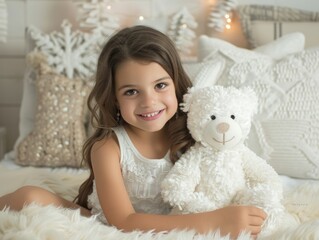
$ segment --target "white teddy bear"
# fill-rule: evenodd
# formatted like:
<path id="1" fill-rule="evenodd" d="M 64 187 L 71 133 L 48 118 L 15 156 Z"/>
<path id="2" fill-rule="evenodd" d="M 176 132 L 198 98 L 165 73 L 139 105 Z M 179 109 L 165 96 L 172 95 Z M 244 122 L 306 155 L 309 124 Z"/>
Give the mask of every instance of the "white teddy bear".
<path id="1" fill-rule="evenodd" d="M 229 205 L 254 205 L 263 209 L 269 214 L 262 231 L 264 236 L 274 231 L 279 225 L 284 208 L 281 202 L 283 195 L 281 180 L 273 168 L 243 144 L 249 133 L 251 125 L 252 117 L 257 107 L 257 98 L 255 93 L 248 87 L 240 89 L 233 87 L 212 86 L 204 87 L 191 87 L 185 96 L 182 110 L 189 113 L 187 125 L 193 138 L 196 142 L 175 164 L 162 183 L 162 195 L 164 200 L 172 205 L 174 213 L 192 213 L 213 210 Z"/>

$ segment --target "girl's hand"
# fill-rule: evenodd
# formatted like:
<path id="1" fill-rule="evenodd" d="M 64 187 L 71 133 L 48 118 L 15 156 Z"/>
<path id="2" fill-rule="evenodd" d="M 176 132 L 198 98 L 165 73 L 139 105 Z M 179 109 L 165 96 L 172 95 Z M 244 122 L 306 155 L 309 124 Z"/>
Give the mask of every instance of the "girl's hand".
<path id="1" fill-rule="evenodd" d="M 220 229 L 221 235 L 226 235 L 230 233 L 231 238 L 237 238 L 239 234 L 243 231 L 250 232 L 255 239 L 261 231 L 262 224 L 263 224 L 267 216 L 265 212 L 261 209 L 256 207 L 250 206 L 230 206 L 228 207 L 222 208 L 211 212 L 212 222 L 215 227 Z"/>

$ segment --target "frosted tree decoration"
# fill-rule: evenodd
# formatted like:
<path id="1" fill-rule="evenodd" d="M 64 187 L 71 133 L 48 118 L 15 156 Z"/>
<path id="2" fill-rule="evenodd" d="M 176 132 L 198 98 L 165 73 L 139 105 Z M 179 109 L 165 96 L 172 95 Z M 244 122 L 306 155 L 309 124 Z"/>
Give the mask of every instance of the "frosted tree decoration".
<path id="1" fill-rule="evenodd" d="M 0 42 L 6 42 L 7 32 L 7 8 L 5 0 L 0 0 Z"/>
<path id="2" fill-rule="evenodd" d="M 191 51 L 192 46 L 194 45 L 194 41 L 193 41 L 196 37 L 195 31 L 191 30 L 197 28 L 198 25 L 194 18 L 187 9 L 188 8 L 184 7 L 172 17 L 170 28 L 168 32 L 168 36 L 172 39 L 175 44 L 178 51 L 182 54 L 186 55 L 190 53 Z"/>
<path id="3" fill-rule="evenodd" d="M 36 46 L 35 50 L 41 51 L 47 58 L 48 64 L 58 72 L 56 73 L 63 74 L 69 78 L 79 77 L 87 79 L 92 76 L 95 70 L 98 56 L 95 50 L 97 44 L 98 36 L 94 34 L 90 34 L 79 31 L 71 31 L 72 25 L 66 20 L 64 20 L 61 26 L 63 32 L 58 32 L 54 31 L 49 34 L 45 34 L 36 28 L 31 26 L 29 29 L 31 36 L 35 41 Z"/>
<path id="4" fill-rule="evenodd" d="M 212 9 L 212 10 L 209 15 L 208 26 L 220 32 L 224 31 L 225 27 L 230 28 L 231 17 L 231 13 L 233 9 L 235 9 L 238 3 L 237 0 L 218 0 L 216 4 Z"/>
<path id="5" fill-rule="evenodd" d="M 93 33 L 100 35 L 99 40 L 100 47 L 110 36 L 113 32 L 120 28 L 119 20 L 116 16 L 111 14 L 111 6 L 108 1 L 102 0 L 92 0 L 84 2 L 78 4 L 79 18 L 81 28 L 89 29 L 93 31 Z"/>

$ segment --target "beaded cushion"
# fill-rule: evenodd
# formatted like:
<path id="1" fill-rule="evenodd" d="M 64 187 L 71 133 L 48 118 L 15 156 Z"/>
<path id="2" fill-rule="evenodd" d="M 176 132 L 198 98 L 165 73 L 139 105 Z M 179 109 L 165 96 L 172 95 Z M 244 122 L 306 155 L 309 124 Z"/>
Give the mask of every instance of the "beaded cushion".
<path id="1" fill-rule="evenodd" d="M 81 31 L 77 29 L 73 29 L 72 25 L 68 20 L 64 19 L 61 25 L 61 30 L 55 30 L 51 32 L 45 32 L 34 26 L 28 26 L 25 36 L 27 45 L 34 45 L 34 48 L 30 51 L 37 51 L 44 55 L 45 55 L 46 60 L 54 72 L 66 76 L 71 80 L 78 78 L 84 79 L 92 83 L 91 79 L 94 74 L 99 53 L 97 43 L 100 36 L 95 33 L 89 33 L 86 31 Z M 23 79 L 23 92 L 19 115 L 19 135 L 16 141 L 15 141 L 13 150 L 6 154 L 5 158 L 13 162 L 17 156 L 17 147 L 22 140 L 34 129 L 35 121 L 35 116 L 37 109 L 37 90 L 35 84 L 35 71 L 33 66 L 26 66 L 25 73 Z"/>
<path id="2" fill-rule="evenodd" d="M 246 49 L 242 49 L 221 40 L 205 37 L 199 43 L 200 51 L 204 54 L 203 49 L 207 54 L 205 59 L 219 59 L 227 63 L 216 83 L 225 86 L 233 85 L 237 87 L 250 86 L 255 90 L 259 98 L 259 106 L 258 113 L 255 117 L 247 143 L 252 150 L 269 162 L 278 173 L 293 177 L 319 179 L 319 94 L 319 48 L 304 50 L 288 54 L 279 59 L 275 59 L 270 56 Z M 208 53 L 208 46 L 212 47 Z"/>
<path id="3" fill-rule="evenodd" d="M 17 151 L 16 163 L 24 165 L 58 167 L 61 166 L 80 167 L 82 156 L 82 147 L 86 137 L 85 125 L 86 107 L 86 101 L 90 88 L 82 79 L 70 79 L 62 75 L 55 73 L 46 63 L 44 57 L 38 54 L 30 55 L 29 59 L 34 63 L 37 74 L 35 82 L 38 98 L 34 129 L 18 144 Z"/>

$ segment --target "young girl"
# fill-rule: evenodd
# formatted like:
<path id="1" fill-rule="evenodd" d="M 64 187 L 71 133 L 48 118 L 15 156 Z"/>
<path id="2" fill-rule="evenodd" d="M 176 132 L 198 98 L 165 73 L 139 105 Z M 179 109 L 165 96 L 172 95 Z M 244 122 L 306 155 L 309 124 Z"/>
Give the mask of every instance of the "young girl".
<path id="1" fill-rule="evenodd" d="M 90 110 L 92 114 L 95 133 L 89 138 L 84 147 L 84 158 L 90 170 L 90 176 L 81 186 L 75 204 L 45 190 L 36 187 L 26 186 L 0 198 L 0 210 L 7 206 L 18 211 L 25 204 L 36 202 L 43 205 L 52 204 L 69 208 L 80 208 L 83 215 L 99 214 L 100 220 L 125 231 L 140 230 L 146 231 L 151 230 L 159 231 L 177 229 L 195 229 L 200 234 L 219 229 L 223 235 L 230 233 L 234 238 L 243 230 L 250 231 L 254 237 L 260 232 L 262 224 L 266 216 L 262 210 L 249 206 L 232 206 L 209 212 L 183 215 L 168 215 L 171 207 L 161 199 L 160 186 L 162 180 L 180 155 L 188 149 L 194 142 L 186 127 L 186 114 L 179 110 L 178 106 L 191 83 L 183 69 L 177 52 L 169 38 L 160 32 L 151 28 L 143 26 L 122 29 L 107 42 L 99 58 L 96 76 L 96 83 L 88 99 Z"/>

